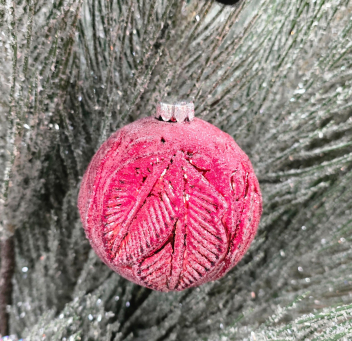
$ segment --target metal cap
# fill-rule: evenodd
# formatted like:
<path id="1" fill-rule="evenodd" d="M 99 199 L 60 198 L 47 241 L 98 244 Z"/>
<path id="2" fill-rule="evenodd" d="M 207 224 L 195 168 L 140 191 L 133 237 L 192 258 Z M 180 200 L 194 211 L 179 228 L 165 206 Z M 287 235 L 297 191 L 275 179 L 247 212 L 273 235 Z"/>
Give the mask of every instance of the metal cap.
<path id="1" fill-rule="evenodd" d="M 176 99 L 171 97 L 163 100 L 157 104 L 156 112 L 154 117 L 158 119 L 162 119 L 163 121 L 176 122 L 192 121 L 194 118 L 194 105 L 192 101 L 188 100 L 184 100 Z"/>

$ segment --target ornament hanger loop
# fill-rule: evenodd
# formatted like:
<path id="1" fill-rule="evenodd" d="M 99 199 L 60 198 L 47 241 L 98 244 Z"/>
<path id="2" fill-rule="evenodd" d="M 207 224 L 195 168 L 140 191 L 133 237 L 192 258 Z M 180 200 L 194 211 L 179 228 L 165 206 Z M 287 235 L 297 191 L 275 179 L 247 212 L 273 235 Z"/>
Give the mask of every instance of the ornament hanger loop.
<path id="1" fill-rule="evenodd" d="M 194 105 L 192 101 L 188 100 L 179 99 L 171 97 L 163 100 L 158 103 L 154 117 L 158 119 L 162 119 L 163 121 L 174 122 L 179 122 L 192 121 L 194 118 Z"/>

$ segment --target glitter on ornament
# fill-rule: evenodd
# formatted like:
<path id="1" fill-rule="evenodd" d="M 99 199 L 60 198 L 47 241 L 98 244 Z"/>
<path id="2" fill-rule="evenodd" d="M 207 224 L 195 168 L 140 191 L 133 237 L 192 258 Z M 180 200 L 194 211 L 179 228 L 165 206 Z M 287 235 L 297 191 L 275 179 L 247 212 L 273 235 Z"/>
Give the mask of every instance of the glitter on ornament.
<path id="1" fill-rule="evenodd" d="M 221 278 L 238 263 L 247 250 L 256 233 L 262 209 L 262 200 L 258 182 L 248 158 L 231 137 L 214 126 L 194 116 L 194 104 L 186 101 L 166 101 L 158 104 L 155 116 L 141 119 L 118 130 L 102 145 L 92 160 L 83 178 L 79 194 L 78 205 L 86 235 L 97 254 L 109 267 L 132 282 L 159 291 L 179 291 Z"/>

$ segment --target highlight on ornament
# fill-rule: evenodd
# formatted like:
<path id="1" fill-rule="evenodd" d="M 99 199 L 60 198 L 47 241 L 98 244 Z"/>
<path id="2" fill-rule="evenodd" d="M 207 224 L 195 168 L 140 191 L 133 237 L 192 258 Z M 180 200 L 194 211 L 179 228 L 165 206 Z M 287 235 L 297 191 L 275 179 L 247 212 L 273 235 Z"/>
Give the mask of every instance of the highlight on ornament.
<path id="1" fill-rule="evenodd" d="M 194 106 L 192 102 L 172 99 L 158 103 L 154 117 L 144 118 L 127 125 L 113 134 L 102 145 L 91 161 L 81 183 L 78 205 L 86 235 L 98 256 L 112 269 L 125 278 L 140 285 L 159 291 L 179 291 L 219 279 L 238 263 L 249 247 L 257 231 L 262 209 L 262 200 L 258 182 L 249 159 L 230 136 L 211 124 L 194 116 Z"/>

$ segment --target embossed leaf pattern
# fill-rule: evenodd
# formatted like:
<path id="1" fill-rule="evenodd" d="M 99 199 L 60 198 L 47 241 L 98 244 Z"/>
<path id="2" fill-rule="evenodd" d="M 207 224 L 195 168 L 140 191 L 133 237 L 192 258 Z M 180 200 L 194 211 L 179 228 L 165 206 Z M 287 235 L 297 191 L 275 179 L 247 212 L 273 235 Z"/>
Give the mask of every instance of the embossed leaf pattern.
<path id="1" fill-rule="evenodd" d="M 229 252 L 226 257 L 224 267 L 216 276 L 214 280 L 221 277 L 236 264 L 239 262 L 243 255 L 249 247 L 254 237 L 259 222 L 261 211 L 261 200 L 258 183 L 252 173 L 251 174 L 244 164 L 237 169 L 236 176 L 231 176 L 231 184 L 236 202 L 240 218 L 238 221 L 235 234 L 230 239 Z"/>
<path id="2" fill-rule="evenodd" d="M 150 194 L 155 180 L 155 173 L 159 171 L 163 165 L 156 162 L 156 167 L 153 167 L 154 157 L 147 157 L 141 161 L 139 159 L 129 163 L 115 174 L 109 187 L 110 189 L 106 200 L 107 204 L 104 210 L 104 241 L 111 257 L 115 257 L 120 248 L 128 250 L 130 243 L 125 237 L 130 225 L 134 226 L 134 221 L 137 212 L 144 214 L 144 212 L 151 202 Z M 127 256 L 125 256 L 125 264 L 127 261 Z M 146 206 L 144 201 L 149 202 Z M 130 232 L 134 231 L 133 227 Z"/>
<path id="3" fill-rule="evenodd" d="M 106 246 L 116 265 L 123 267 L 132 268 L 136 275 L 145 285 L 154 289 L 165 290 L 181 290 L 187 287 L 200 284 L 204 278 L 209 277 L 217 264 L 223 260 L 228 249 L 228 240 L 226 228 L 222 221 L 227 208 L 226 202 L 219 192 L 214 188 L 198 169 L 197 170 L 181 151 L 170 157 L 166 167 L 151 157 L 131 163 L 116 174 L 111 186 L 110 198 L 104 212 L 105 226 L 104 234 Z M 133 217 L 128 215 L 134 211 Z M 135 174 L 131 181 L 131 174 Z"/>
<path id="4" fill-rule="evenodd" d="M 194 284 L 199 284 L 205 276 L 209 276 L 218 263 L 221 262 L 225 255 L 228 247 L 227 234 L 226 228 L 222 222 L 227 206 L 226 202 L 201 173 L 196 170 L 192 165 L 185 162 L 183 167 L 184 173 L 187 177 L 185 182 L 186 204 L 186 247 L 184 259 L 183 272 L 180 282 L 179 288 L 182 289 L 190 286 Z"/>

